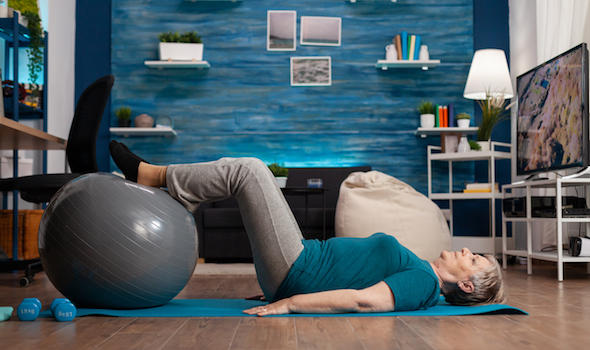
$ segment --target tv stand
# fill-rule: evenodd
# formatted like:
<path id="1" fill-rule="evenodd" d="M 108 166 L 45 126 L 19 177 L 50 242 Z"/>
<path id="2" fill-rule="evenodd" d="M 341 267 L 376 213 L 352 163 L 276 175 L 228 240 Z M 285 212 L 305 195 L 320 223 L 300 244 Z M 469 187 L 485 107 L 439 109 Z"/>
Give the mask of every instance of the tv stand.
<path id="1" fill-rule="evenodd" d="M 563 281 L 563 267 L 564 263 L 576 262 L 589 263 L 590 257 L 572 257 L 563 248 L 563 239 L 562 235 L 564 223 L 578 223 L 586 225 L 586 234 L 590 233 L 590 215 L 563 215 L 562 200 L 555 200 L 555 217 L 547 218 L 533 217 L 531 201 L 533 189 L 548 188 L 555 190 L 553 195 L 557 198 L 562 198 L 564 187 L 583 187 L 587 204 L 590 199 L 590 167 L 587 167 L 574 174 L 553 179 L 539 180 L 527 180 L 503 186 L 502 191 L 503 198 L 518 197 L 523 197 L 523 190 L 526 195 L 526 217 L 507 217 L 502 209 L 502 246 L 503 268 L 506 268 L 506 256 L 518 256 L 527 258 L 527 274 L 532 274 L 532 259 L 557 262 L 557 281 Z M 532 251 L 532 222 L 552 222 L 556 224 L 556 240 L 557 252 Z M 507 249 L 507 222 L 519 222 L 526 223 L 526 238 L 527 246 L 526 250 Z M 590 264 L 587 269 L 590 273 Z"/>

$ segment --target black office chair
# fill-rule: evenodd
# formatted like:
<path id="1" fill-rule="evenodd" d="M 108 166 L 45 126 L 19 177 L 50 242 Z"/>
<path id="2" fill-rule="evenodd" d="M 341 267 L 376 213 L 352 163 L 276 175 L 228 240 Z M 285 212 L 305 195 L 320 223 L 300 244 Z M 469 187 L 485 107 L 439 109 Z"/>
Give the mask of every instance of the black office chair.
<path id="1" fill-rule="evenodd" d="M 99 128 L 103 113 L 109 98 L 111 89 L 114 83 L 114 76 L 108 75 L 97 80 L 84 90 L 78 100 L 69 133 L 66 149 L 66 157 L 72 173 L 46 174 L 35 175 L 13 178 L 0 179 L 0 192 L 6 192 L 16 190 L 20 192 L 21 198 L 26 201 L 36 203 L 42 203 L 49 202 L 52 196 L 64 185 L 75 178 L 86 173 L 98 172 L 96 157 L 96 144 Z M 25 279 L 21 284 L 27 284 L 34 274 L 28 264 Z"/>

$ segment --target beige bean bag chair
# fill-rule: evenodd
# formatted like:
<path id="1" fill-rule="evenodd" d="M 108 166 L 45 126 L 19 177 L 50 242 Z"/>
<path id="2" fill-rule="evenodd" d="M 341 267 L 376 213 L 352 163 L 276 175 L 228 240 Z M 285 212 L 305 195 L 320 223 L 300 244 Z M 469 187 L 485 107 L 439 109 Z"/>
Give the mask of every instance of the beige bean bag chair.
<path id="1" fill-rule="evenodd" d="M 381 232 L 392 235 L 403 245 L 408 248 L 421 258 L 430 261 L 438 257 L 441 251 L 451 249 L 451 237 L 447 222 L 438 206 L 425 196 L 415 190 L 410 186 L 389 175 L 376 171 L 351 173 L 341 185 L 335 215 L 335 236 L 340 237 L 367 237 L 377 232 Z"/>

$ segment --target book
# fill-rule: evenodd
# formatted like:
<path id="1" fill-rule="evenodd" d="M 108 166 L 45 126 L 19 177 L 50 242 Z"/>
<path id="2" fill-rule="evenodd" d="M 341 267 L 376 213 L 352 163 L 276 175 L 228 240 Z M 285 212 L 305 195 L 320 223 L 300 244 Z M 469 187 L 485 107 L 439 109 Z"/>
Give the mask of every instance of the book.
<path id="1" fill-rule="evenodd" d="M 449 127 L 454 127 L 455 125 L 455 124 L 454 105 L 451 102 L 448 106 L 449 125 Z"/>
<path id="2" fill-rule="evenodd" d="M 439 122 L 439 112 L 438 105 L 434 105 L 435 125 L 435 127 L 440 127 Z"/>
<path id="3" fill-rule="evenodd" d="M 448 118 L 448 106 L 444 105 L 446 106 L 443 106 L 444 123 L 445 128 L 446 127 L 449 127 Z"/>
<path id="4" fill-rule="evenodd" d="M 404 31 L 402 31 L 401 34 L 401 38 L 402 54 L 402 58 L 403 60 L 407 60 L 408 56 L 407 48 L 408 46 L 408 33 Z"/>
<path id="5" fill-rule="evenodd" d="M 419 60 L 419 56 L 421 41 L 421 37 L 420 35 L 416 35 L 415 43 L 415 47 L 414 60 Z"/>
<path id="6" fill-rule="evenodd" d="M 437 112 L 438 118 L 438 122 L 440 127 L 444 127 L 444 123 L 443 106 L 441 105 L 442 106 L 438 106 L 438 114 Z"/>
<path id="7" fill-rule="evenodd" d="M 469 183 L 465 184 L 465 190 L 487 190 L 488 192 L 492 190 L 491 189 L 490 183 Z M 499 186 L 496 182 L 494 187 L 496 191 L 499 191 Z"/>
<path id="8" fill-rule="evenodd" d="M 491 189 L 465 189 L 464 188 L 463 193 L 491 193 Z"/>
<path id="9" fill-rule="evenodd" d="M 394 42 L 396 47 L 397 53 L 397 58 L 398 60 L 402 60 L 402 49 L 401 38 L 400 34 L 397 34 L 394 38 Z"/>
<path id="10" fill-rule="evenodd" d="M 416 37 L 415 35 L 411 35 L 410 38 L 408 58 L 410 60 L 414 60 L 415 50 L 415 45 Z"/>

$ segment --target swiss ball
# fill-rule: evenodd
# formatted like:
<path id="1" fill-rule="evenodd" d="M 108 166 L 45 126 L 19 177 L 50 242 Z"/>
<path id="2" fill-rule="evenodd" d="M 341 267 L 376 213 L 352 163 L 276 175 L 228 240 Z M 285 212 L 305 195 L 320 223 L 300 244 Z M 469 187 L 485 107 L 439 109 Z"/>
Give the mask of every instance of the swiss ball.
<path id="1" fill-rule="evenodd" d="M 187 283 L 197 263 L 197 234 L 193 216 L 179 203 L 162 190 L 137 184 L 107 173 L 94 173 L 78 177 L 61 188 L 52 199 L 42 217 L 39 232 L 39 250 L 43 266 L 49 279 L 62 294 L 77 306 L 100 308 L 122 309 L 151 307 L 165 304 L 179 293 Z"/>

